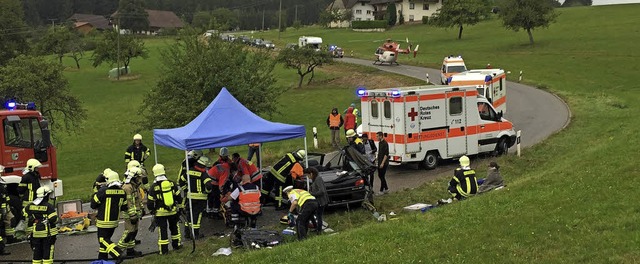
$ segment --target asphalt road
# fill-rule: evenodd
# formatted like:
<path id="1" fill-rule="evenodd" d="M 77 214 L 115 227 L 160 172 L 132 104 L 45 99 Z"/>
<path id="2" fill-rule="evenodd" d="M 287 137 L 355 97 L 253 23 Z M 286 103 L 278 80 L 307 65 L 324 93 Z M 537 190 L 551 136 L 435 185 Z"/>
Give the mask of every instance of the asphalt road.
<path id="1" fill-rule="evenodd" d="M 532 87 L 513 82 L 508 82 L 508 110 L 505 117 L 514 123 L 516 130 L 522 130 L 522 146 L 527 147 L 539 142 L 556 132 L 564 128 L 570 120 L 570 111 L 564 102 L 552 94 Z M 456 165 L 452 162 L 445 162 L 441 166 L 432 171 L 417 170 L 415 166 L 407 166 L 391 167 L 386 175 L 391 191 L 415 187 L 439 177 L 450 176 L 451 172 Z M 97 237 L 95 233 L 82 235 L 59 235 L 56 243 L 55 260 L 82 259 L 96 258 L 98 248 Z M 426 72 L 430 77 L 430 81 L 439 83 L 439 74 L 438 70 L 406 65 L 392 66 L 372 66 L 373 61 L 349 58 L 344 58 L 340 61 L 375 67 L 382 70 L 405 75 L 420 79 L 426 80 Z M 146 218 L 141 221 L 141 227 L 137 238 L 142 240 L 142 244 L 135 248 L 145 253 L 157 252 L 157 233 L 150 233 L 147 229 L 150 223 L 151 218 Z M 0 257 L 0 262 L 6 262 L 6 260 L 29 260 L 32 253 L 27 243 L 13 244 L 6 249 L 13 255 Z M 202 233 L 208 236 L 218 235 L 222 233 L 229 233 L 231 229 L 225 228 L 221 220 L 204 219 Z M 264 214 L 259 221 L 259 225 L 271 226 L 277 223 L 283 213 L 275 211 L 270 207 L 264 209 Z M 122 233 L 122 223 L 113 236 L 113 241 L 117 241 Z M 376 179 L 374 189 L 378 191 L 380 182 Z M 189 240 L 185 246 L 190 250 Z"/>

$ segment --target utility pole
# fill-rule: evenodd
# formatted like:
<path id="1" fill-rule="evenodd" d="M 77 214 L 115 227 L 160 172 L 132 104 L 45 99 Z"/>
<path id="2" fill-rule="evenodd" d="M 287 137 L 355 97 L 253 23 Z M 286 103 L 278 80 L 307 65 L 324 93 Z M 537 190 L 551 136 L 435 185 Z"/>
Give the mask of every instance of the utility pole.
<path id="1" fill-rule="evenodd" d="M 281 37 L 281 19 L 282 13 L 281 15 L 282 11 L 282 0 L 280 0 L 279 3 L 279 14 L 278 23 L 279 21 L 278 30 L 278 39 L 282 38 Z"/>
<path id="2" fill-rule="evenodd" d="M 52 22 L 52 27 L 55 33 L 55 21 L 58 19 L 47 19 Z"/>
<path id="3" fill-rule="evenodd" d="M 118 14 L 117 21 L 116 29 L 117 35 L 117 80 L 120 80 L 120 14 Z"/>
<path id="4" fill-rule="evenodd" d="M 265 9 L 263 6 L 262 19 L 262 31 L 264 31 L 265 14 Z"/>

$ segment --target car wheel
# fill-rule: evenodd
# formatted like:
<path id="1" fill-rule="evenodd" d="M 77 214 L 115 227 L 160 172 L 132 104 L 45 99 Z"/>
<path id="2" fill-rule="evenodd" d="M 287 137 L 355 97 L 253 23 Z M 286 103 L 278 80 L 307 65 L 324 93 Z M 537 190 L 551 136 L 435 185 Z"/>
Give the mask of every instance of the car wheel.
<path id="1" fill-rule="evenodd" d="M 496 146 L 496 148 L 495 152 L 496 156 L 504 155 L 508 154 L 509 144 L 508 138 L 504 137 L 500 139 L 500 140 Z"/>
<path id="2" fill-rule="evenodd" d="M 422 162 L 423 167 L 426 169 L 431 170 L 436 168 L 438 164 L 439 156 L 438 158 L 438 153 L 435 151 L 428 151 L 423 161 Z"/>

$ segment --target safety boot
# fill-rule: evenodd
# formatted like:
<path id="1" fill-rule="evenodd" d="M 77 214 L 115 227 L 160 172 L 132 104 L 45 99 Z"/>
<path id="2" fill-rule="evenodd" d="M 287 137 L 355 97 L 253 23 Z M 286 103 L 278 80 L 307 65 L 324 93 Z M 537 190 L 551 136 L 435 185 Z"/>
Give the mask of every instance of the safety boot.
<path id="1" fill-rule="evenodd" d="M 140 251 L 136 251 L 135 249 L 131 248 L 129 249 L 127 249 L 126 253 L 127 257 L 131 257 L 133 258 L 142 256 L 142 252 Z"/>
<path id="2" fill-rule="evenodd" d="M 5 246 L 4 242 L 0 242 L 0 256 L 6 255 L 10 255 L 11 253 L 5 251 Z"/>

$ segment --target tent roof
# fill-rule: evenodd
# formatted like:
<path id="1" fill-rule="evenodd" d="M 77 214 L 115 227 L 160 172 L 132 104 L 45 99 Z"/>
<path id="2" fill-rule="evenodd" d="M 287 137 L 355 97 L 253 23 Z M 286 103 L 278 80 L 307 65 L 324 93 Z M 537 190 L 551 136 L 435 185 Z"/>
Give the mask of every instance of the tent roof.
<path id="1" fill-rule="evenodd" d="M 271 122 L 263 119 L 250 111 L 229 93 L 227 89 L 223 88 L 215 99 L 204 111 L 188 124 L 182 127 L 169 129 L 154 129 L 154 140 L 156 144 L 183 150 L 203 149 L 242 145 L 259 142 L 260 143 L 303 137 L 307 136 L 303 125 L 293 125 Z"/>

